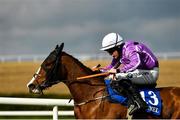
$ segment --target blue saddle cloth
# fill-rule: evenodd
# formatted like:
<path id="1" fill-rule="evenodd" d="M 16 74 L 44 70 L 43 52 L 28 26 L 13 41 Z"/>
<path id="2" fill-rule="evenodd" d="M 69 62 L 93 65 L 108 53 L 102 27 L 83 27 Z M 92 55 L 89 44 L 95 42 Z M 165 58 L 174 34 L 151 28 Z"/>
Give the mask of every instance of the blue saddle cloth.
<path id="1" fill-rule="evenodd" d="M 155 88 L 151 89 L 144 88 L 140 89 L 139 90 L 139 91 L 141 95 L 141 96 L 146 103 L 147 103 L 148 107 L 148 110 L 147 108 L 146 112 L 151 113 L 155 115 L 160 115 L 161 113 L 162 104 L 160 94 L 160 92 Z M 112 88 L 110 84 L 111 80 L 105 80 L 106 88 L 107 86 L 107 91 L 109 95 L 109 98 L 110 102 L 120 103 L 121 104 L 127 106 L 127 101 L 128 99 L 126 97 L 119 95 L 117 91 L 113 89 Z"/>

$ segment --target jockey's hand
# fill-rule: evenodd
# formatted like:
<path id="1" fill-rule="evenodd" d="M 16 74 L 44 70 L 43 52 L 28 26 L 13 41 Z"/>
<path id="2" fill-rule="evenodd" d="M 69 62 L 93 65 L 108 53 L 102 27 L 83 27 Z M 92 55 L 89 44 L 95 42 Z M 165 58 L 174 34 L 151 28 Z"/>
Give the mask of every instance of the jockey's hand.
<path id="1" fill-rule="evenodd" d="M 115 77 L 116 71 L 116 69 L 112 69 L 114 68 L 111 69 L 107 72 L 110 73 L 108 77 L 108 78 L 112 80 L 116 80 L 116 75 Z"/>
<path id="2" fill-rule="evenodd" d="M 95 72 L 97 71 L 100 71 L 100 66 L 102 65 L 99 64 L 95 66 L 90 69 Z"/>
<path id="3" fill-rule="evenodd" d="M 91 68 L 91 69 L 93 72 L 100 71 L 100 69 L 98 68 Z"/>
<path id="4" fill-rule="evenodd" d="M 114 74 L 110 74 L 107 78 L 112 80 L 116 80 L 115 77 L 115 75 Z"/>
<path id="5" fill-rule="evenodd" d="M 108 72 L 112 74 L 116 74 L 117 72 L 117 70 L 113 68 L 108 71 Z"/>

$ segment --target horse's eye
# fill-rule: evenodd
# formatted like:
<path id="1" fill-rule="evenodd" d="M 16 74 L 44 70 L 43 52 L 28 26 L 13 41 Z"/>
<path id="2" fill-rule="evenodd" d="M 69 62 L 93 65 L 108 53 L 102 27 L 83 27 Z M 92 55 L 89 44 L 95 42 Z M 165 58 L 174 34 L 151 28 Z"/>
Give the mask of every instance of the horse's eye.
<path id="1" fill-rule="evenodd" d="M 52 65 L 51 64 L 47 64 L 45 65 L 46 69 L 50 69 Z"/>
<path id="2" fill-rule="evenodd" d="M 45 66 L 50 67 L 54 62 L 54 60 L 50 60 L 46 62 L 45 65 Z"/>

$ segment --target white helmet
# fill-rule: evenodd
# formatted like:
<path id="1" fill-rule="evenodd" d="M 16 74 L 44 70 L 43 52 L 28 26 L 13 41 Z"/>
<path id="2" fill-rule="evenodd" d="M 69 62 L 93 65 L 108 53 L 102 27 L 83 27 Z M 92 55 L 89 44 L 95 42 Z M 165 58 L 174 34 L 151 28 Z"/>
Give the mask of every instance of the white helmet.
<path id="1" fill-rule="evenodd" d="M 104 51 L 115 47 L 120 45 L 124 42 L 123 39 L 119 34 L 115 33 L 110 33 L 108 34 L 103 38 L 102 43 L 102 48 L 99 50 L 104 50 Z"/>

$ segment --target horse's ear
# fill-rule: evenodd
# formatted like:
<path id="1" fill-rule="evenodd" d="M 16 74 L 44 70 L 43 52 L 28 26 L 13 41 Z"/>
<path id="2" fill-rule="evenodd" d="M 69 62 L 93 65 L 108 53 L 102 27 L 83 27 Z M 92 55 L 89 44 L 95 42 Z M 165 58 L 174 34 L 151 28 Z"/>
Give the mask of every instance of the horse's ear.
<path id="1" fill-rule="evenodd" d="M 58 48 L 58 55 L 62 52 L 64 45 L 64 43 L 62 43 Z"/>
<path id="2" fill-rule="evenodd" d="M 61 43 L 60 47 L 59 45 L 59 50 L 62 51 L 64 46 L 64 43 Z"/>
<path id="3" fill-rule="evenodd" d="M 55 48 L 56 49 L 60 46 L 57 44 Z"/>

